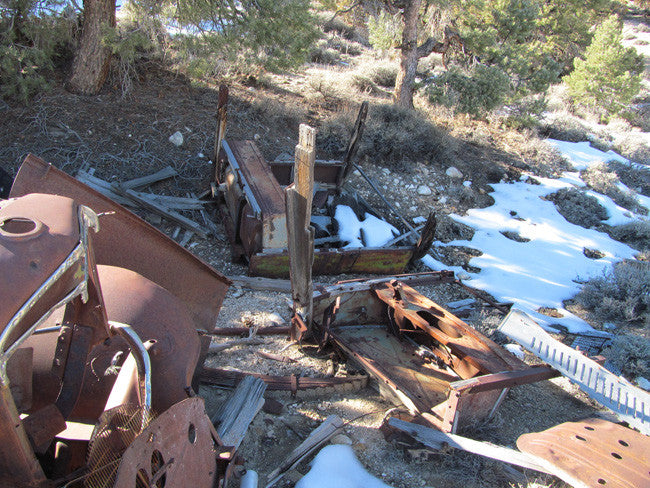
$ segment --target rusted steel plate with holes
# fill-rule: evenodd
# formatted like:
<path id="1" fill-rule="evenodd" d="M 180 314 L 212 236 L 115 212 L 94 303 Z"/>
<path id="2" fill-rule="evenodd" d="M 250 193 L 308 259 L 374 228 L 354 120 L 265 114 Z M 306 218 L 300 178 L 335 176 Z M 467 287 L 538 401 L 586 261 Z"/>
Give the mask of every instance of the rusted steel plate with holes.
<path id="1" fill-rule="evenodd" d="M 174 405 L 151 422 L 145 430 L 138 435 L 122 456 L 116 477 L 114 488 L 131 488 L 135 486 L 204 487 L 216 485 L 216 480 L 223 477 L 225 473 L 219 471 L 216 460 L 218 453 L 216 449 L 220 442 L 206 414 L 202 399 L 196 397 L 187 399 Z"/>
<path id="2" fill-rule="evenodd" d="M 168 237 L 128 210 L 37 157 L 28 154 L 16 177 L 10 194 L 12 198 L 34 193 L 56 194 L 68 197 L 93 209 L 99 216 L 99 233 L 95 235 L 93 241 L 97 263 L 130 269 L 159 284 L 186 303 L 193 317 L 196 328 L 211 330 L 215 327 L 214 317 L 218 314 L 230 282 L 227 278 L 181 247 Z"/>
<path id="3" fill-rule="evenodd" d="M 573 486 L 595 488 L 607 487 L 612 488 L 650 488 L 650 438 L 635 431 L 601 419 L 588 419 L 580 422 L 564 423 L 542 432 L 522 435 L 517 441 L 517 446 L 521 451 L 545 461 L 552 472 Z"/>

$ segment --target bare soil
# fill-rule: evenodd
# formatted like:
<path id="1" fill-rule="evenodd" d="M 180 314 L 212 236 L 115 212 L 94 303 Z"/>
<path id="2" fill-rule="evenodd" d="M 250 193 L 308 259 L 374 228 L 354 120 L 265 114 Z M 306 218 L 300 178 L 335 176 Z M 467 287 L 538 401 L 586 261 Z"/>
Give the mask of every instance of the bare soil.
<path id="1" fill-rule="evenodd" d="M 205 191 L 211 168 L 209 160 L 213 140 L 217 95 L 216 86 L 196 85 L 181 76 L 153 68 L 146 72 L 129 98 L 122 98 L 119 88 L 110 84 L 95 98 L 69 94 L 59 85 L 28 107 L 0 103 L 0 165 L 12 175 L 30 151 L 72 175 L 82 166 L 94 168 L 97 176 L 110 181 L 120 181 L 150 173 L 171 164 L 180 175 L 150 188 L 156 193 L 182 196 Z M 337 441 L 349 443 L 370 472 L 396 488 L 424 486 L 447 487 L 507 487 L 517 484 L 511 471 L 503 464 L 458 451 L 426 452 L 413 443 L 385 439 L 378 428 L 393 405 L 382 399 L 372 384 L 359 391 L 334 392 L 324 396 L 300 392 L 295 398 L 286 393 L 266 393 L 284 404 L 281 415 L 258 414 L 240 450 L 249 469 L 257 470 L 263 483 L 268 473 L 326 417 L 334 412 L 346 422 L 345 435 Z M 469 207 L 489 205 L 489 174 L 518 178 L 518 169 L 504 160 L 502 151 L 459 142 L 458 167 L 472 183 L 469 188 L 445 175 L 445 167 L 417 163 L 400 171 L 386 171 L 367 160 L 360 164 L 408 219 L 435 211 L 440 220 L 438 239 L 447 241 L 472 232 L 444 217 L 451 212 L 463 212 Z M 234 84 L 230 89 L 228 139 L 254 139 L 267 159 L 293 152 L 298 133 L 298 123 L 317 124 L 332 112 L 327 106 L 312 106 L 291 90 Z M 543 430 L 562 422 L 576 420 L 602 413 L 563 379 L 511 389 L 494 420 L 462 432 L 471 437 L 513 447 L 519 434 Z M 312 349 L 289 344 L 284 337 L 264 337 L 262 345 L 235 347 L 208 358 L 207 365 L 282 375 L 330 376 L 341 370 L 353 371 L 358 368 L 330 354 L 316 355 Z M 218 319 L 217 326 L 266 325 L 289 322 L 288 295 L 231 288 Z M 230 248 L 223 232 L 211 239 L 192 238 L 187 248 L 228 277 L 246 274 L 246 266 L 230 261 Z M 502 315 L 478 301 L 465 321 L 500 342 L 494 331 Z M 419 288 L 425 296 L 441 304 L 473 297 L 452 285 Z M 199 393 L 205 398 L 208 412 L 212 414 L 227 392 L 204 386 Z M 352 175 L 349 183 L 378 208 L 383 206 L 358 175 Z M 563 486 L 560 482 L 534 472 L 526 472 L 527 486 Z M 260 350 L 285 355 L 297 362 L 282 363 L 262 358 L 255 353 Z M 452 256 L 441 257 L 453 264 L 466 264 L 472 251 L 460 249 Z M 309 468 L 303 464 L 276 486 L 291 486 Z M 180 148 L 171 144 L 167 138 L 179 130 L 186 140 Z M 428 196 L 418 195 L 416 188 L 425 183 L 434 191 Z M 320 281 L 331 283 L 342 277 L 315 277 Z M 174 226 L 162 224 L 162 230 L 173 236 Z M 212 217 L 222 231 L 220 217 L 213 210 Z"/>

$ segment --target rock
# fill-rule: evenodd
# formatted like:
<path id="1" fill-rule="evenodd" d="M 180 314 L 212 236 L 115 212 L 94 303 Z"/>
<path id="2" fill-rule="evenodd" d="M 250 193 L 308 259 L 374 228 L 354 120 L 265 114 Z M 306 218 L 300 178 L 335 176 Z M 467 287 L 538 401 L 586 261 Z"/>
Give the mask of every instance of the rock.
<path id="1" fill-rule="evenodd" d="M 438 204 L 439 203 L 443 205 L 447 203 L 448 202 L 448 198 L 447 196 L 443 196 L 438 200 Z"/>
<path id="2" fill-rule="evenodd" d="M 432 190 L 427 186 L 426 185 L 422 185 L 418 187 L 417 190 L 418 195 L 425 196 L 427 196 L 432 194 Z"/>
<path id="3" fill-rule="evenodd" d="M 277 313 L 274 312 L 267 315 L 267 326 L 280 326 L 285 324 L 287 322 Z"/>
<path id="4" fill-rule="evenodd" d="M 201 152 L 200 151 L 197 155 L 198 158 L 201 159 L 205 158 L 205 155 Z"/>
<path id="5" fill-rule="evenodd" d="M 408 209 L 412 212 L 413 212 L 417 211 L 417 206 L 412 206 Z"/>
<path id="6" fill-rule="evenodd" d="M 343 434 L 338 434 L 332 437 L 330 442 L 333 444 L 339 444 L 350 445 L 350 447 L 353 443 L 351 439 L 347 436 Z"/>
<path id="7" fill-rule="evenodd" d="M 458 179 L 463 178 L 463 176 L 462 172 L 455 167 L 451 166 L 445 171 L 446 175 L 452 178 L 456 178 Z"/>
<path id="8" fill-rule="evenodd" d="M 416 216 L 418 217 L 413 218 L 413 223 L 417 225 L 420 224 L 425 223 L 427 219 L 425 217 L 421 216 Z"/>
<path id="9" fill-rule="evenodd" d="M 354 175 L 357 176 L 361 176 L 361 175 L 360 171 L 355 169 L 353 172 Z"/>
<path id="10" fill-rule="evenodd" d="M 253 138 L 254 138 L 255 141 L 257 141 L 261 138 L 260 134 L 256 133 L 255 133 Z"/>
<path id="11" fill-rule="evenodd" d="M 264 412 L 269 414 L 276 415 L 280 415 L 283 411 L 284 407 L 282 403 L 272 398 L 266 398 L 264 404 L 262 408 Z"/>
<path id="12" fill-rule="evenodd" d="M 472 278 L 469 274 L 464 272 L 461 272 L 457 274 L 457 277 L 462 280 L 471 280 Z"/>
<path id="13" fill-rule="evenodd" d="M 179 131 L 177 131 L 169 137 L 169 142 L 170 142 L 176 146 L 179 147 L 183 144 L 184 140 L 182 133 Z"/>
<path id="14" fill-rule="evenodd" d="M 389 176 L 391 173 L 389 169 L 387 168 L 382 168 L 381 170 L 384 175 Z"/>
<path id="15" fill-rule="evenodd" d="M 464 187 L 469 187 L 467 188 L 471 187 L 472 183 L 472 182 L 468 180 L 469 181 L 464 181 L 463 184 Z"/>

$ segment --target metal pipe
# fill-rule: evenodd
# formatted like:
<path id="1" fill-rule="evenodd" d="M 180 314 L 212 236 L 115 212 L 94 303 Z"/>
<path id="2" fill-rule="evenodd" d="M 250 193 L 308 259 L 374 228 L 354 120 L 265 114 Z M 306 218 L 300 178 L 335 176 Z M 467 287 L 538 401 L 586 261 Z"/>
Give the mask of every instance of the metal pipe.
<path id="1" fill-rule="evenodd" d="M 109 325 L 111 330 L 122 337 L 129 345 L 137 366 L 140 391 L 140 400 L 147 410 L 151 410 L 151 404 L 152 390 L 151 383 L 152 373 L 150 357 L 148 352 L 139 336 L 131 326 L 119 322 L 109 321 Z"/>

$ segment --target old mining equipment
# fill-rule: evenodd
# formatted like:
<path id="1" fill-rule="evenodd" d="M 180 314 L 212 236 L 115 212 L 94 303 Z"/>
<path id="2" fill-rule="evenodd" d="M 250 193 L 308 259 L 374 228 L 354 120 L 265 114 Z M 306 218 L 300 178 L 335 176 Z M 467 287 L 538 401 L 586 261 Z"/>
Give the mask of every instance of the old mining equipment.
<path id="1" fill-rule="evenodd" d="M 105 487 L 202 487 L 225 486 L 235 450 L 224 446 L 205 412 L 203 400 L 193 394 L 191 384 L 201 353 L 201 342 L 197 329 L 197 307 L 162 286 L 138 272 L 148 265 L 129 268 L 97 263 L 109 261 L 99 245 L 113 242 L 113 253 L 124 245 L 125 235 L 96 233 L 103 221 L 93 209 L 78 202 L 98 197 L 75 185 L 79 198 L 35 192 L 0 202 L 0 475 L 0 487 L 40 487 L 63 486 Z M 44 169 L 41 179 L 31 180 L 31 184 L 45 183 L 57 171 L 31 155 L 32 170 Z M 206 293 L 214 292 L 213 322 L 229 283 L 224 279 Z M 130 241 L 137 252 L 148 238 L 160 238 L 140 233 Z M 185 257 L 169 243 L 166 252 L 182 261 Z M 123 228 L 132 231 L 142 224 L 126 219 Z M 124 215 L 112 213 L 108 219 L 125 219 Z M 12 197 L 21 191 L 15 182 Z M 58 188 L 65 194 L 63 179 Z"/>

